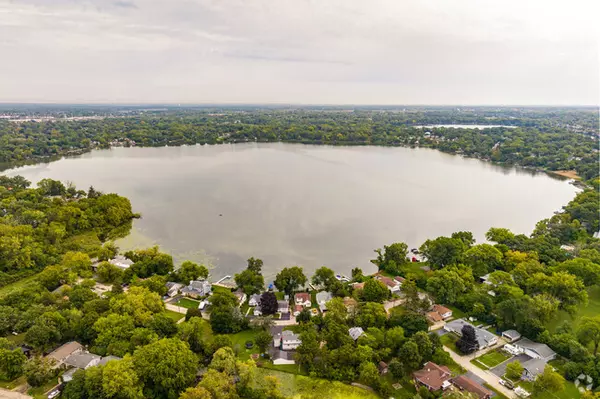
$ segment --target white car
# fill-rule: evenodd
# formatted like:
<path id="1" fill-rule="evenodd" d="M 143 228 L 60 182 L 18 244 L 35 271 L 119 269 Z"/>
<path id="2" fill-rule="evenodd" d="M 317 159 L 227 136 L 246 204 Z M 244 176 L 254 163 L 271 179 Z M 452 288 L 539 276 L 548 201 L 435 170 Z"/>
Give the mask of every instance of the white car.
<path id="1" fill-rule="evenodd" d="M 61 392 L 59 392 L 61 391 L 57 389 L 50 392 L 47 397 L 49 399 L 53 399 L 59 396 Z"/>

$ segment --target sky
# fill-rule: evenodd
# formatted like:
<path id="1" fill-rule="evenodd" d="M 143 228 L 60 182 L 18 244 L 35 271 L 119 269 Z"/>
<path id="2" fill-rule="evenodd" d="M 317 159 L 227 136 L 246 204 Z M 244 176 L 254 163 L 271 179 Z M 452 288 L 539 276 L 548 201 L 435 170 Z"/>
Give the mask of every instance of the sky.
<path id="1" fill-rule="evenodd" d="M 165 0 L 0 0 L 0 102 L 111 103 L 194 103 L 365 104 L 594 105 L 600 104 L 600 0 Z"/>

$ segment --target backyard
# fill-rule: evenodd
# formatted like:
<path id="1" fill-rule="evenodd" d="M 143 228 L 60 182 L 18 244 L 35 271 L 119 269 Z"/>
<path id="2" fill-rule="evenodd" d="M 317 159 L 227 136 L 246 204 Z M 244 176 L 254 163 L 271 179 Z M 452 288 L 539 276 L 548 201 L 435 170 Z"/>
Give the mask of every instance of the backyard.
<path id="1" fill-rule="evenodd" d="M 176 305 L 182 307 L 190 309 L 191 308 L 198 308 L 200 302 L 189 298 L 180 298 L 176 303 Z"/>
<path id="2" fill-rule="evenodd" d="M 456 342 L 457 342 L 459 338 L 456 334 L 452 333 L 447 333 L 440 337 L 442 344 L 450 349 L 454 352 L 458 354 L 462 355 L 461 353 L 456 346 Z"/>
<path id="3" fill-rule="evenodd" d="M 586 316 L 590 317 L 597 316 L 600 312 L 600 286 L 596 285 L 588 288 L 587 290 L 589 299 L 588 307 L 579 307 L 577 312 L 572 318 L 566 311 L 560 311 L 557 317 L 550 321 L 547 326 L 550 331 L 554 331 L 565 322 L 569 322 L 574 329 L 576 329 L 580 322 L 581 318 Z"/>
<path id="4" fill-rule="evenodd" d="M 227 335 L 231 338 L 234 351 L 236 351 L 239 359 L 244 361 L 250 359 L 250 354 L 258 354 L 259 350 L 254 341 L 256 334 L 257 336 L 258 331 L 252 330 L 246 330 L 235 334 Z M 247 341 L 252 341 L 253 345 L 252 349 L 246 349 L 245 345 Z"/>
<path id="5" fill-rule="evenodd" d="M 185 317 L 185 315 L 181 313 L 175 312 L 170 310 L 166 310 L 165 313 L 168 317 L 172 319 L 176 322 Z"/>
<path id="6" fill-rule="evenodd" d="M 512 356 L 501 350 L 493 350 L 475 359 L 471 360 L 471 363 L 485 370 L 490 369 L 498 365 L 511 358 Z"/>
<path id="7" fill-rule="evenodd" d="M 544 399 L 550 397 L 556 399 L 577 399 L 581 397 L 581 394 L 577 388 L 572 382 L 568 381 L 565 383 L 565 387 L 562 391 L 554 393 L 549 393 L 545 392 L 534 395 L 533 392 L 533 383 L 528 381 L 521 381 L 518 385 L 524 389 L 532 394 L 530 398 L 533 399 Z"/>

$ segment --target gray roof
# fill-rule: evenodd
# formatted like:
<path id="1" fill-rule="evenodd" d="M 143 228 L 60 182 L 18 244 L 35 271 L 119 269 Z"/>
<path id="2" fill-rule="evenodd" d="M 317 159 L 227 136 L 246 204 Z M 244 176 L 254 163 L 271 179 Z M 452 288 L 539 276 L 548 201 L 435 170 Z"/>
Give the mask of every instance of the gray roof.
<path id="1" fill-rule="evenodd" d="M 271 352 L 271 356 L 273 359 L 277 359 L 294 360 L 295 351 L 284 351 L 277 349 L 273 349 Z"/>
<path id="2" fill-rule="evenodd" d="M 457 332 L 461 332 L 464 326 L 468 325 L 474 328 L 479 346 L 481 348 L 488 346 L 490 341 L 498 338 L 494 334 L 484 329 L 479 328 L 474 326 L 463 319 L 456 319 L 458 320 L 453 320 L 447 323 L 446 322 L 446 326 Z"/>
<path id="3" fill-rule="evenodd" d="M 66 372 L 61 375 L 61 380 L 64 382 L 68 382 L 74 379 L 73 378 L 74 373 L 78 371 L 80 369 L 76 368 L 73 368 L 66 371 Z"/>
<path id="4" fill-rule="evenodd" d="M 98 364 L 99 365 L 104 365 L 110 361 L 115 360 L 121 360 L 122 358 L 110 355 L 109 356 L 103 357 L 102 358 Z"/>
<path id="5" fill-rule="evenodd" d="M 325 291 L 321 291 L 316 294 L 316 299 L 318 303 L 331 301 L 330 300 L 332 299 L 332 294 L 329 292 Z"/>
<path id="6" fill-rule="evenodd" d="M 364 330 L 360 327 L 353 327 L 348 330 L 348 332 L 352 339 L 357 340 L 363 333 L 364 335 Z"/>
<path id="7" fill-rule="evenodd" d="M 66 364 L 77 368 L 84 369 L 91 363 L 96 360 L 100 361 L 101 357 L 97 355 L 89 353 L 76 353 L 69 356 L 64 360 Z"/>
<path id="8" fill-rule="evenodd" d="M 288 330 L 283 330 L 281 336 L 282 341 L 293 341 L 300 340 L 299 335 L 296 334 L 292 331 Z"/>
<path id="9" fill-rule="evenodd" d="M 518 339 L 522 336 L 521 335 L 518 331 L 514 330 L 507 330 L 503 332 L 502 331 L 502 335 L 506 336 L 513 340 Z"/>
<path id="10" fill-rule="evenodd" d="M 260 302 L 261 295 L 259 294 L 254 294 L 250 296 L 250 299 L 254 299 L 257 303 Z"/>
<path id="11" fill-rule="evenodd" d="M 543 358 L 548 358 L 553 356 L 556 354 L 550 347 L 545 344 L 535 342 L 530 340 L 526 338 L 524 338 L 513 344 L 516 346 L 520 347 L 524 349 L 528 349 L 536 353 Z"/>
<path id="12" fill-rule="evenodd" d="M 523 368 L 530 374 L 528 375 L 534 376 L 534 377 L 542 373 L 543 373 L 545 367 L 547 363 L 547 361 L 543 359 L 539 359 L 533 358 L 522 364 Z"/>
<path id="13" fill-rule="evenodd" d="M 278 303 L 278 309 L 284 308 L 288 308 L 289 307 L 289 303 L 287 301 L 283 300 L 279 300 Z"/>

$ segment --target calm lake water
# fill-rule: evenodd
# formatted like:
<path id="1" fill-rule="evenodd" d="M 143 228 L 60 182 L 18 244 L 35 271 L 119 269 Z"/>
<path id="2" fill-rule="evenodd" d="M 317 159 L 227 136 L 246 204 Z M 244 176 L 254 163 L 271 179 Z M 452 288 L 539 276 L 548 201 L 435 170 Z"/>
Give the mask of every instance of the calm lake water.
<path id="1" fill-rule="evenodd" d="M 373 271 L 373 249 L 402 240 L 417 248 L 424 240 L 460 230 L 472 231 L 480 243 L 489 227 L 507 227 L 518 233 L 530 233 L 538 220 L 551 216 L 575 195 L 576 187 L 546 175 L 512 168 L 504 168 L 427 149 L 368 147 L 335 147 L 277 143 L 269 144 L 253 144 L 150 148 L 118 148 L 94 151 L 77 157 L 5 171 L 9 175 L 19 174 L 34 182 L 46 177 L 69 181 L 86 190 L 90 185 L 104 192 L 115 192 L 130 198 L 135 211 L 142 214 L 129 237 L 118 242 L 122 249 L 158 244 L 180 261 L 188 259 L 212 264 L 214 277 L 232 274 L 243 268 L 248 257 L 255 256 L 265 260 L 265 274 L 268 279 L 284 266 L 301 265 L 309 273 L 324 264 L 341 273 L 349 273 L 352 267 L 359 266 L 366 272 Z"/>

